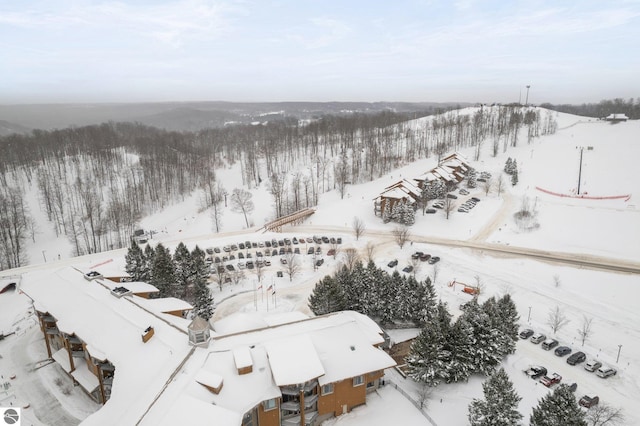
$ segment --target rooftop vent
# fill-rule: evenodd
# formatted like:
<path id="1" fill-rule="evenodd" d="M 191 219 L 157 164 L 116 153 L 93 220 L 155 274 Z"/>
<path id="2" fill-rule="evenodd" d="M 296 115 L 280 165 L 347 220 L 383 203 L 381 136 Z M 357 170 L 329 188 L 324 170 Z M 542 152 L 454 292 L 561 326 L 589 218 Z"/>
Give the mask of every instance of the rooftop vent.
<path id="1" fill-rule="evenodd" d="M 91 271 L 84 274 L 84 278 L 89 281 L 96 280 L 94 279 L 99 279 L 103 278 L 103 275 L 96 271 Z"/>
<path id="2" fill-rule="evenodd" d="M 154 328 L 151 326 L 150 326 L 146 329 L 145 329 L 143 334 L 142 335 L 142 339 L 143 343 L 145 343 L 149 341 L 154 334 Z"/>
<path id="3" fill-rule="evenodd" d="M 131 290 L 127 289 L 126 287 L 120 286 L 111 290 L 111 294 L 118 298 L 120 298 L 124 296 L 132 294 Z"/>

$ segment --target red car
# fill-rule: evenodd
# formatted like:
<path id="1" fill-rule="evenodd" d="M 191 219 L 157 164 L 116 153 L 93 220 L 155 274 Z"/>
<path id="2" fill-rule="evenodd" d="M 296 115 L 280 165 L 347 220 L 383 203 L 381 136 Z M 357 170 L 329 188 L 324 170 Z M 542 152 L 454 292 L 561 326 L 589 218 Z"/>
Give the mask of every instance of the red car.
<path id="1" fill-rule="evenodd" d="M 555 373 L 550 376 L 545 376 L 540 379 L 540 382 L 547 387 L 551 387 L 553 385 L 558 383 L 562 380 L 562 376 L 556 373 Z"/>

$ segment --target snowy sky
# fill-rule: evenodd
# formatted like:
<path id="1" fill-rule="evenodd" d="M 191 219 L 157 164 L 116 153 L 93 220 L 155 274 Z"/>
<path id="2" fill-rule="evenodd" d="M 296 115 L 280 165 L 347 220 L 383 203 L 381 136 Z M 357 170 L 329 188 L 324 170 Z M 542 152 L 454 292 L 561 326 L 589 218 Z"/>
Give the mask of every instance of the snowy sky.
<path id="1" fill-rule="evenodd" d="M 638 97 L 640 90 L 640 58 L 636 41 L 640 39 L 640 3 L 635 0 L 528 1 L 422 0 L 375 1 L 299 0 L 176 0 L 156 1 L 26 0 L 0 2 L 0 103 L 228 100 L 233 101 L 379 101 L 435 101 L 504 102 L 524 100 L 530 84 L 529 102 L 586 102 L 615 97 Z"/>

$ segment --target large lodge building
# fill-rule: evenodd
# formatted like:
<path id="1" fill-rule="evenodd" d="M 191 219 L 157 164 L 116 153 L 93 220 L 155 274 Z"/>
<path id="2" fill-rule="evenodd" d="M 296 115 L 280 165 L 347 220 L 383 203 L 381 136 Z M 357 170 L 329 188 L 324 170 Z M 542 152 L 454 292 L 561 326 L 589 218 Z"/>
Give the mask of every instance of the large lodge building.
<path id="1" fill-rule="evenodd" d="M 247 320 L 247 314 L 235 314 L 215 324 L 213 328 L 201 318 L 186 320 L 185 315 L 191 307 L 176 299 L 147 299 L 156 289 L 145 283 L 115 283 L 100 276 L 89 276 L 73 268 L 63 268 L 53 272 L 36 272 L 24 274 L 18 288 L 33 300 L 49 357 L 54 360 L 90 395 L 103 406 L 82 423 L 89 425 L 170 425 L 177 424 L 250 426 L 279 425 L 314 425 L 366 403 L 367 394 L 378 387 L 386 369 L 396 364 L 379 346 L 383 343 L 382 330 L 365 315 L 347 311 L 312 318 L 296 313 Z"/>

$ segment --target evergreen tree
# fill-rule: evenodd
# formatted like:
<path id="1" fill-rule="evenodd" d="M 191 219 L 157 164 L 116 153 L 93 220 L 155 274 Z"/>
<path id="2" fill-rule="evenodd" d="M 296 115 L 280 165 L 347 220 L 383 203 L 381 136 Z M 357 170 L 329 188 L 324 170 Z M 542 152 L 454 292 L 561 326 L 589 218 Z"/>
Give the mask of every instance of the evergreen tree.
<path id="1" fill-rule="evenodd" d="M 517 309 L 510 295 L 506 294 L 496 302 L 496 311 L 498 319 L 495 323 L 500 330 L 505 335 L 506 339 L 504 343 L 504 346 L 501 351 L 505 355 L 511 354 L 515 353 L 516 343 L 518 340 L 518 322 L 520 318 L 518 314 Z"/>
<path id="2" fill-rule="evenodd" d="M 191 254 L 183 242 L 180 242 L 176 248 L 173 257 L 175 268 L 175 281 L 171 292 L 178 298 L 186 300 L 186 295 L 188 291 L 189 280 L 193 272 L 191 268 L 192 263 Z"/>
<path id="3" fill-rule="evenodd" d="M 511 157 L 508 157 L 508 158 L 505 163 L 504 170 L 504 172 L 510 175 L 511 173 L 512 175 L 513 165 L 513 161 Z"/>
<path id="4" fill-rule="evenodd" d="M 560 384 L 555 388 L 553 392 L 546 395 L 539 401 L 538 406 L 534 408 L 530 417 L 530 426 L 587 426 L 585 414 L 580 408 L 577 403 L 574 395 L 565 384 Z"/>
<path id="5" fill-rule="evenodd" d="M 161 243 L 155 247 L 153 259 L 151 265 L 151 276 L 150 283 L 160 290 L 159 291 L 158 297 L 167 297 L 174 296 L 172 293 L 173 286 L 175 282 L 175 269 L 169 249 L 164 247 Z"/>
<path id="6" fill-rule="evenodd" d="M 359 292 L 360 290 L 358 283 L 354 283 L 352 278 L 355 274 L 355 270 L 362 269 L 362 263 L 358 261 L 351 272 L 345 265 L 336 273 L 334 277 L 336 280 L 344 295 L 345 301 L 345 308 L 348 310 L 353 310 L 361 313 L 360 298 Z"/>
<path id="7" fill-rule="evenodd" d="M 447 340 L 447 348 L 450 353 L 446 376 L 448 383 L 455 382 L 466 381 L 474 371 L 475 343 L 473 335 L 473 328 L 464 317 L 459 317 L 452 327 Z"/>
<path id="8" fill-rule="evenodd" d="M 385 204 L 384 210 L 383 211 L 382 218 L 384 223 L 388 223 L 391 221 L 391 217 L 392 209 L 389 201 L 388 200 Z"/>
<path id="9" fill-rule="evenodd" d="M 466 319 L 473 329 L 473 337 L 475 344 L 476 352 L 473 359 L 474 371 L 486 375 L 492 373 L 502 358 L 499 342 L 500 337 L 500 332 L 493 327 L 491 319 L 477 303 L 476 298 L 468 304 L 462 316 Z"/>
<path id="10" fill-rule="evenodd" d="M 467 180 L 467 187 L 470 188 L 476 188 L 477 186 L 477 173 L 475 169 L 473 169 L 468 173 Z"/>
<path id="11" fill-rule="evenodd" d="M 187 284 L 185 298 L 189 303 L 196 304 L 199 296 L 202 297 L 202 292 L 209 296 L 209 292 L 204 292 L 203 287 L 207 287 L 210 274 L 210 269 L 205 261 L 206 253 L 197 246 L 196 245 L 190 256 L 191 261 L 189 265 L 189 269 L 190 273 L 187 279 Z"/>
<path id="12" fill-rule="evenodd" d="M 308 306 L 315 315 L 322 315 L 343 310 L 345 309 L 345 301 L 344 294 L 337 280 L 330 276 L 325 276 L 321 281 L 317 283 L 310 296 Z"/>
<path id="13" fill-rule="evenodd" d="M 517 410 L 518 403 L 521 399 L 516 392 L 506 372 L 501 368 L 483 383 L 484 400 L 480 399 L 474 399 L 469 406 L 469 413 L 468 418 L 471 426 L 516 426 L 523 417 Z"/>
<path id="14" fill-rule="evenodd" d="M 411 346 L 409 354 L 406 359 L 410 377 L 416 381 L 424 383 L 428 386 L 435 387 L 442 381 L 446 374 L 446 359 L 448 356 L 444 349 L 445 341 L 439 322 L 427 322 Z"/>
<path id="15" fill-rule="evenodd" d="M 131 245 L 125 257 L 126 261 L 125 271 L 129 274 L 133 281 L 142 281 L 145 276 L 145 270 L 146 264 L 144 252 L 142 250 L 134 240 L 132 240 Z"/>
<path id="16" fill-rule="evenodd" d="M 146 245 L 144 252 L 144 266 L 141 268 L 140 281 L 150 283 L 151 281 L 151 271 L 153 260 L 155 256 L 155 251 L 150 245 Z"/>
<path id="17" fill-rule="evenodd" d="M 413 225 L 415 222 L 415 211 L 413 207 L 410 203 L 403 203 L 404 205 L 402 213 L 402 219 L 401 223 L 402 223 L 408 226 Z"/>

